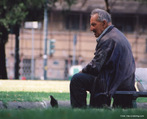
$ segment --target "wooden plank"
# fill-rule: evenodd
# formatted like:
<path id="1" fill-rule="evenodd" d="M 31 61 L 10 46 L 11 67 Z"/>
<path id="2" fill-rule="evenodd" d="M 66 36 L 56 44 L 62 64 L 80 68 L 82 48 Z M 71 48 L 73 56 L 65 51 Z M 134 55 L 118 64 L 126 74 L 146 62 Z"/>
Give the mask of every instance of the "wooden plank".
<path id="1" fill-rule="evenodd" d="M 143 92 L 129 91 L 117 91 L 116 90 L 115 95 L 121 94 L 122 95 L 132 95 L 136 97 L 147 97 L 147 92 Z"/>

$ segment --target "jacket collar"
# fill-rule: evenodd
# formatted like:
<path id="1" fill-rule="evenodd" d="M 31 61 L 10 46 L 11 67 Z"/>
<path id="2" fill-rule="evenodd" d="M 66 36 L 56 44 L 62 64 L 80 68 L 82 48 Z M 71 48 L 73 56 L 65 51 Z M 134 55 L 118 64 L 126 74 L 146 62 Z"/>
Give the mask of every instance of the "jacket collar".
<path id="1" fill-rule="evenodd" d="M 96 40 L 97 42 L 105 35 L 107 31 L 111 30 L 111 29 L 115 26 L 111 25 L 107 27 L 102 33 Z"/>

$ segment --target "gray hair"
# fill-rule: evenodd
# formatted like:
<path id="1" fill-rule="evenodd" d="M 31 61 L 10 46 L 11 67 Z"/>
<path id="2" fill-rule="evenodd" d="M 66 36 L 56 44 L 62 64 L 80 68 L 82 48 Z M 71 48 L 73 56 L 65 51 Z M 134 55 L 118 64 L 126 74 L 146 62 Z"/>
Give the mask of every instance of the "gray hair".
<path id="1" fill-rule="evenodd" d="M 98 9 L 99 8 L 95 9 L 91 12 L 91 16 L 95 14 L 98 14 L 98 21 L 101 21 L 106 20 L 108 23 L 111 22 L 111 16 L 108 12 L 104 11 L 106 10 Z"/>

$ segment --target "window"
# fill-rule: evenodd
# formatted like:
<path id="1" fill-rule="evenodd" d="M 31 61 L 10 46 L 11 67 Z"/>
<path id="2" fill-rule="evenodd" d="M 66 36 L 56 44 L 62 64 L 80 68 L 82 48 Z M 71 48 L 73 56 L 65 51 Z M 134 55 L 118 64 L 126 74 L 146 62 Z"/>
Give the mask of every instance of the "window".
<path id="1" fill-rule="evenodd" d="M 31 78 L 31 59 L 23 59 L 23 62 L 22 67 L 19 68 L 22 68 L 22 72 L 21 75 L 26 77 L 27 79 Z"/>
<path id="2" fill-rule="evenodd" d="M 120 15 L 122 16 L 118 15 L 116 16 L 112 16 L 112 20 L 114 25 L 120 30 L 123 32 L 134 32 L 135 28 L 135 24 L 136 20 L 135 17 L 130 15 L 131 16 L 124 15 Z"/>
<path id="3" fill-rule="evenodd" d="M 141 27 L 141 32 L 143 33 L 147 33 L 147 15 L 142 16 L 144 15 L 140 16 L 139 23 Z"/>
<path id="4" fill-rule="evenodd" d="M 70 13 L 66 14 L 65 21 L 65 25 L 66 29 L 71 30 L 86 30 L 87 29 L 87 25 L 88 15 L 84 14 L 76 13 L 71 13 L 69 14 Z"/>

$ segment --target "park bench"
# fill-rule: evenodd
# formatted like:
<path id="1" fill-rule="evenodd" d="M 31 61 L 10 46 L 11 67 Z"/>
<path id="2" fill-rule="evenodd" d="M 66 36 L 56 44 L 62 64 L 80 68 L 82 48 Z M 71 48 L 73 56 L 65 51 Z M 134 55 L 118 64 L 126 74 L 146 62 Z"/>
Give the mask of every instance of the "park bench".
<path id="1" fill-rule="evenodd" d="M 133 97 L 132 103 L 134 108 L 136 108 L 137 107 L 136 100 L 138 97 L 147 97 L 147 92 L 139 91 L 117 91 L 116 90 L 115 95 L 132 95 Z"/>
<path id="2" fill-rule="evenodd" d="M 136 80 L 135 85 L 136 91 L 117 91 L 116 90 L 115 95 L 132 95 L 133 97 L 133 102 L 132 100 L 133 106 L 133 107 L 137 107 L 136 100 L 138 97 L 147 97 L 147 91 L 144 87 L 147 87 L 147 72 L 147 68 L 137 68 L 135 74 L 135 78 Z M 143 84 L 146 84 L 146 85 L 143 86 Z"/>

